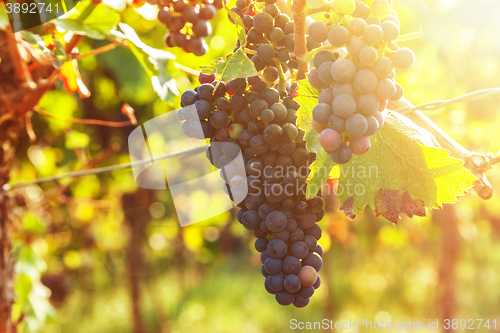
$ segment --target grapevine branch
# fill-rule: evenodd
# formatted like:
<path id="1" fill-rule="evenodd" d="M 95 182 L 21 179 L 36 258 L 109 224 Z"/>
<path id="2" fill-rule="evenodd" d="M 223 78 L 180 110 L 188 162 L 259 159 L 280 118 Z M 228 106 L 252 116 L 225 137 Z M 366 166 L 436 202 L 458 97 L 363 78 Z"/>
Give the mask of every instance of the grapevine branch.
<path id="1" fill-rule="evenodd" d="M 133 125 L 131 121 L 124 121 L 120 122 L 106 121 L 95 119 L 87 119 L 71 118 L 63 117 L 48 113 L 42 110 L 38 107 L 34 107 L 33 110 L 41 115 L 64 121 L 73 123 L 91 125 L 95 125 L 111 127 L 123 127 Z"/>
<path id="2" fill-rule="evenodd" d="M 294 52 L 297 59 L 298 65 L 297 80 L 305 79 L 306 75 L 306 72 L 308 72 L 308 63 L 301 60 L 308 52 L 306 41 L 306 7 L 307 3 L 306 0 L 294 0 L 292 3 L 292 10 L 294 14 Z"/>

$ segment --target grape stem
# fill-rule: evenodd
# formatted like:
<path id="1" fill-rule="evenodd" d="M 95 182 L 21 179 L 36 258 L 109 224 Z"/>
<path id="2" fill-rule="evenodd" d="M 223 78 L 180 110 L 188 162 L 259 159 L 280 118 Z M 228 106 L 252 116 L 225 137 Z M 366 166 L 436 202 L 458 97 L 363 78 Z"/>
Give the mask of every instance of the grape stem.
<path id="1" fill-rule="evenodd" d="M 286 88 L 286 79 L 283 70 L 279 61 L 274 61 L 277 69 L 278 71 L 279 76 L 278 91 L 280 92 L 285 90 Z"/>
<path id="2" fill-rule="evenodd" d="M 329 2 L 320 6 L 311 8 L 308 9 L 306 15 L 309 16 L 313 15 L 317 13 L 324 12 L 329 12 L 331 11 L 335 13 L 339 16 L 340 16 L 340 14 L 334 10 L 333 3 L 334 2 Z"/>
<path id="3" fill-rule="evenodd" d="M 294 52 L 297 59 L 298 65 L 297 80 L 306 79 L 306 73 L 309 69 L 308 63 L 301 60 L 308 52 L 307 48 L 306 39 L 306 7 L 307 3 L 306 0 L 293 0 L 292 5 L 292 10 L 294 14 L 295 29 L 294 30 Z"/>

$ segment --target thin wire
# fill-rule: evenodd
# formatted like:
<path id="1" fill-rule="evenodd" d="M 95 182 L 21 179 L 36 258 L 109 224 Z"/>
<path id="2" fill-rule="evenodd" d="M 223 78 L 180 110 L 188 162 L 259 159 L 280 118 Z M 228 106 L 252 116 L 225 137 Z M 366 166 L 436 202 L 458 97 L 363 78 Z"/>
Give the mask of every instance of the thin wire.
<path id="1" fill-rule="evenodd" d="M 105 167 L 66 173 L 58 175 L 39 178 L 29 181 L 3 185 L 2 190 L 7 191 L 14 189 L 47 182 L 64 179 L 65 178 L 71 178 L 102 173 L 122 169 L 126 169 L 173 157 L 180 156 L 183 158 L 199 153 L 206 150 L 207 146 L 201 146 L 193 148 L 184 151 L 162 155 L 155 158 L 136 161 L 128 163 Z"/>
<path id="2" fill-rule="evenodd" d="M 490 88 L 476 91 L 463 95 L 453 99 L 445 100 L 441 100 L 429 102 L 414 106 L 411 107 L 409 106 L 402 107 L 395 110 L 394 111 L 404 114 L 408 114 L 416 110 L 425 111 L 437 110 L 449 105 L 462 102 L 468 102 L 495 95 L 500 93 L 500 88 Z"/>

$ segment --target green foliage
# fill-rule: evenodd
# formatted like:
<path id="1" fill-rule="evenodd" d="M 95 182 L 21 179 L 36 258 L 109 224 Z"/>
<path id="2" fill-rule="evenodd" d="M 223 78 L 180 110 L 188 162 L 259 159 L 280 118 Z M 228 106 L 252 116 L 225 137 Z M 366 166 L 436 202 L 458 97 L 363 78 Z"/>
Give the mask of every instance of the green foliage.
<path id="1" fill-rule="evenodd" d="M 237 30 L 238 37 L 240 44 L 241 48 L 242 47 L 246 46 L 247 42 L 247 38 L 244 25 L 243 26 L 242 18 L 237 14 L 231 10 L 229 8 L 226 4 L 227 3 L 223 2 L 224 9 L 226 10 L 228 14 L 235 23 Z"/>
<path id="2" fill-rule="evenodd" d="M 153 48 L 143 43 L 133 28 L 123 23 L 118 24 L 125 35 L 125 38 L 131 42 L 130 48 L 142 67 L 150 78 L 154 89 L 162 101 L 167 100 L 170 96 L 170 94 L 179 95 L 175 80 L 171 74 L 174 70 L 171 60 L 175 59 L 175 56 L 169 52 Z"/>
<path id="3" fill-rule="evenodd" d="M 88 16 L 86 11 L 89 6 L 94 6 L 90 1 L 82 1 L 75 6 L 68 17 L 53 20 L 53 23 L 65 30 L 75 32 L 75 33 L 87 36 L 92 39 L 103 40 L 107 38 L 111 30 L 117 25 L 120 20 L 120 15 L 115 11 L 107 6 L 102 4 L 95 6 L 91 12 Z"/>
<path id="4" fill-rule="evenodd" d="M 0 5 L 0 29 L 4 29 L 10 24 L 8 16 L 4 3 L 2 2 Z"/>
<path id="5" fill-rule="evenodd" d="M 228 81 L 234 80 L 239 77 L 249 77 L 254 76 L 258 74 L 252 61 L 246 55 L 242 48 L 239 48 L 235 53 L 229 56 L 224 60 L 221 58 L 212 61 L 206 66 L 201 66 L 203 73 L 208 74 L 212 74 L 214 73 L 221 77 L 221 79 Z"/>
<path id="6" fill-rule="evenodd" d="M 383 127 L 378 133 L 371 137 L 372 145 L 369 151 L 361 156 L 354 156 L 348 164 L 341 166 L 341 175 L 339 181 L 339 192 L 342 185 L 343 192 L 338 194 L 342 204 L 347 202 L 344 209 L 348 215 L 352 217 L 363 211 L 367 204 L 377 213 L 396 223 L 403 212 L 411 217 L 414 214 L 425 214 L 424 208 L 441 208 L 443 203 L 456 203 L 456 196 L 465 194 L 467 190 L 474 185 L 477 179 L 471 172 L 463 167 L 463 161 L 449 156 L 449 151 L 440 148 L 431 134 L 415 125 L 405 117 L 396 113 L 388 111 L 385 117 L 385 123 Z M 359 186 L 360 192 L 354 191 Z M 348 202 L 350 198 L 354 199 Z"/>

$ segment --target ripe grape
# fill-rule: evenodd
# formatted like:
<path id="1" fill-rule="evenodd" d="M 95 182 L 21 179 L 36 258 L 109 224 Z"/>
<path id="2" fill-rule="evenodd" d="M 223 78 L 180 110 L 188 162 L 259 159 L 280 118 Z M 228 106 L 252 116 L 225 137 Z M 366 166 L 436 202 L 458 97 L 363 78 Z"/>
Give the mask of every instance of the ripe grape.
<path id="1" fill-rule="evenodd" d="M 393 54 L 393 60 L 392 60 L 395 68 L 401 70 L 407 70 L 411 68 L 415 63 L 415 55 L 411 49 L 407 48 L 401 48 Z"/>
<path id="2" fill-rule="evenodd" d="M 283 261 L 283 273 L 287 275 L 292 274 L 297 274 L 302 266 L 301 262 L 297 257 L 291 256 L 287 256 Z"/>
<path id="3" fill-rule="evenodd" d="M 284 275 L 280 273 L 280 274 L 269 275 L 266 279 L 266 283 L 272 291 L 277 292 L 282 291 L 284 288 L 284 283 L 285 277 Z"/>
<path id="4" fill-rule="evenodd" d="M 301 290 L 300 291 L 300 295 L 304 297 L 304 298 L 308 298 L 312 296 L 314 294 L 315 290 L 315 288 L 313 286 L 307 287 L 302 286 Z"/>
<path id="5" fill-rule="evenodd" d="M 376 118 L 372 116 L 367 116 L 369 117 L 366 117 L 368 128 L 365 134 L 365 136 L 370 136 L 378 132 L 379 128 L 379 124 Z"/>
<path id="6" fill-rule="evenodd" d="M 335 0 L 334 3 L 334 9 L 338 12 L 344 15 L 351 15 L 355 11 L 356 7 L 354 0 Z"/>
<path id="7" fill-rule="evenodd" d="M 313 109 L 313 119 L 318 123 L 323 125 L 328 123 L 328 120 L 333 111 L 331 106 L 325 103 L 321 103 L 316 105 Z"/>
<path id="8" fill-rule="evenodd" d="M 346 121 L 346 125 L 345 123 L 346 130 L 349 135 L 354 138 L 363 136 L 366 132 L 368 128 L 368 125 L 366 119 L 363 115 L 357 114 L 352 114 Z"/>
<path id="9" fill-rule="evenodd" d="M 333 78 L 336 82 L 344 83 L 348 82 L 352 79 L 355 74 L 355 69 L 356 71 L 354 64 L 351 60 L 345 59 L 341 59 L 333 63 L 331 70 L 331 74 Z"/>
<path id="10" fill-rule="evenodd" d="M 185 107 L 191 105 L 197 101 L 198 100 L 198 96 L 196 92 L 193 90 L 187 90 L 182 94 L 181 99 L 181 107 Z"/>
<path id="11" fill-rule="evenodd" d="M 332 129 L 338 132 L 339 133 L 343 133 L 341 132 L 345 131 L 345 119 L 335 114 L 332 114 L 329 118 L 328 122 L 328 126 Z"/>
<path id="12" fill-rule="evenodd" d="M 351 149 L 353 154 L 359 155 L 363 155 L 364 154 L 369 150 L 371 146 L 371 142 L 369 138 L 366 136 L 362 136 L 357 138 L 352 139 L 349 145 Z"/>
<path id="13" fill-rule="evenodd" d="M 287 219 L 285 215 L 281 212 L 277 211 L 272 211 L 274 212 L 269 213 L 266 218 L 266 224 L 268 228 L 271 232 L 277 232 L 281 231 L 286 228 L 287 223 Z"/>
<path id="14" fill-rule="evenodd" d="M 326 84 L 330 84 L 335 82 L 331 74 L 331 70 L 333 63 L 328 61 L 329 62 L 324 62 L 318 69 L 318 76 L 321 81 Z"/>
<path id="15" fill-rule="evenodd" d="M 361 63 L 367 66 L 370 66 L 374 64 L 377 60 L 379 56 L 377 51 L 374 47 L 370 46 L 367 46 L 362 49 L 361 50 L 359 54 L 359 59 Z"/>
<path id="16" fill-rule="evenodd" d="M 318 99 L 318 103 L 325 103 L 331 105 L 331 104 L 333 101 L 334 97 L 332 88 L 326 88 L 319 94 Z"/>
<path id="17" fill-rule="evenodd" d="M 310 71 L 308 79 L 312 87 L 319 90 L 326 88 L 328 86 L 319 78 L 319 74 L 317 69 L 315 68 Z"/>
<path id="18" fill-rule="evenodd" d="M 273 258 L 279 259 L 284 257 L 286 255 L 287 251 L 287 246 L 285 242 L 279 239 L 273 239 L 268 243 L 267 250 L 268 254 Z"/>
<path id="19" fill-rule="evenodd" d="M 383 127 L 384 123 L 384 115 L 381 113 L 383 112 L 377 111 L 373 116 L 376 118 L 379 124 L 379 129 Z"/>
<path id="20" fill-rule="evenodd" d="M 391 99 L 394 95 L 396 92 L 396 87 L 393 81 L 387 78 L 386 78 L 379 80 L 377 85 L 374 91 L 378 98 L 383 99 Z"/>
<path id="21" fill-rule="evenodd" d="M 217 129 L 221 129 L 227 126 L 228 122 L 229 121 L 228 116 L 224 111 L 216 110 L 212 113 L 212 114 L 209 119 L 209 122 L 211 126 Z"/>
<path id="22" fill-rule="evenodd" d="M 387 17 L 390 13 L 391 9 L 391 5 L 385 0 L 374 0 L 371 4 L 371 14 L 375 17 L 381 20 Z"/>
<path id="23" fill-rule="evenodd" d="M 332 45 L 335 47 L 341 47 L 345 45 L 349 40 L 349 31 L 343 26 L 339 25 L 332 28 L 328 31 L 327 36 L 330 43 Z"/>
<path id="24" fill-rule="evenodd" d="M 298 276 L 301 281 L 302 286 L 307 287 L 313 286 L 317 279 L 318 275 L 316 270 L 311 266 L 306 265 L 302 267 L 298 274 Z"/>
<path id="25" fill-rule="evenodd" d="M 334 98 L 332 105 L 333 112 L 337 115 L 341 117 L 346 118 L 353 114 L 356 110 L 356 103 L 354 99 L 350 95 L 346 94 L 341 94 Z"/>
<path id="26" fill-rule="evenodd" d="M 341 137 L 338 132 L 332 129 L 329 128 L 322 131 L 319 137 L 319 140 L 320 144 L 325 151 L 330 152 L 337 150 L 341 143 Z"/>
<path id="27" fill-rule="evenodd" d="M 321 43 L 325 41 L 329 35 L 329 33 L 324 22 L 320 21 L 314 21 L 309 25 L 308 30 L 308 34 L 312 40 L 318 43 Z"/>
<path id="28" fill-rule="evenodd" d="M 264 12 L 262 12 L 255 15 L 253 22 L 254 29 L 258 32 L 263 34 L 267 33 L 272 29 L 274 25 L 274 21 L 272 16 L 268 13 Z"/>
<path id="29" fill-rule="evenodd" d="M 245 228 L 250 229 L 248 230 L 253 230 L 260 226 L 260 220 L 257 211 L 253 210 L 248 210 L 243 214 L 241 222 Z"/>
<path id="30" fill-rule="evenodd" d="M 270 123 L 272 122 L 274 118 L 274 114 L 272 110 L 268 109 L 264 109 L 261 113 L 260 118 L 261 116 L 262 121 L 267 122 L 265 123 Z"/>
<path id="31" fill-rule="evenodd" d="M 273 257 L 269 257 L 265 260 L 264 265 L 265 269 L 268 273 L 272 275 L 276 274 L 280 274 L 282 270 L 282 265 L 283 261 L 281 259 L 271 258 Z M 266 253 L 266 255 L 270 255 L 269 254 L 266 249 L 262 254 Z"/>
<path id="32" fill-rule="evenodd" d="M 301 282 L 300 278 L 296 275 L 294 274 L 290 274 L 285 277 L 283 285 L 284 285 L 285 290 L 291 293 L 295 293 L 299 291 L 301 287 Z"/>
<path id="33" fill-rule="evenodd" d="M 272 88 L 266 88 L 266 89 L 262 91 L 261 95 L 260 95 L 262 99 L 266 101 L 269 105 L 272 105 L 279 102 L 280 98 L 280 94 L 279 93 L 276 89 Z"/>
<path id="34" fill-rule="evenodd" d="M 392 73 L 393 69 L 393 64 L 392 60 L 386 57 L 379 57 L 375 63 L 372 67 L 372 71 L 375 73 L 378 78 L 387 78 Z"/>
<path id="35" fill-rule="evenodd" d="M 302 260 L 302 264 L 305 265 L 307 265 L 313 267 L 318 273 L 321 269 L 323 264 L 323 261 L 321 257 L 318 253 L 312 252 L 311 252 Z"/>
<path id="36" fill-rule="evenodd" d="M 356 7 L 355 11 L 352 16 L 359 18 L 365 19 L 369 17 L 370 13 L 370 7 L 366 4 L 361 1 L 356 1 Z"/>
<path id="37" fill-rule="evenodd" d="M 403 97 L 404 93 L 404 89 L 402 85 L 398 83 L 395 84 L 396 90 L 396 91 L 392 98 L 389 98 L 393 101 L 396 101 Z"/>
<path id="38" fill-rule="evenodd" d="M 370 116 L 372 115 L 379 110 L 380 104 L 380 102 L 378 98 L 373 93 L 369 93 L 367 94 L 363 94 L 358 96 L 356 100 L 356 105 L 357 107 L 356 112 L 357 112 L 365 116 Z"/>
<path id="39" fill-rule="evenodd" d="M 268 4 L 264 6 L 264 12 L 268 13 L 274 18 L 276 18 L 280 13 L 280 11 L 278 7 L 274 4 Z"/>
<path id="40" fill-rule="evenodd" d="M 293 140 L 298 136 L 298 130 L 296 126 L 294 124 L 290 123 L 286 123 L 282 126 L 283 132 L 283 137 L 284 139 Z"/>
<path id="41" fill-rule="evenodd" d="M 264 79 L 269 82 L 273 82 L 277 80 L 279 76 L 279 74 L 277 68 L 273 66 L 269 66 L 264 70 L 263 75 Z"/>
<path id="42" fill-rule="evenodd" d="M 389 40 L 392 41 L 399 37 L 400 31 L 399 25 L 394 22 L 390 20 L 383 21 L 381 26 L 383 31 L 383 36 L 385 40 Z"/>
<path id="43" fill-rule="evenodd" d="M 295 295 L 288 292 L 284 290 L 281 291 L 276 293 L 275 298 L 276 296 L 276 301 L 281 305 L 285 306 L 289 305 L 293 303 L 295 299 Z"/>
<path id="44" fill-rule="evenodd" d="M 282 29 L 275 27 L 269 33 L 269 38 L 274 42 L 280 42 L 284 37 L 284 33 Z M 286 60 L 282 62 L 285 62 L 289 59 Z M 285 51 L 287 50 L 282 50 Z"/>
<path id="45" fill-rule="evenodd" d="M 290 58 L 290 54 L 287 50 L 283 49 L 278 52 L 277 57 L 280 62 L 287 62 Z"/>
<path id="46" fill-rule="evenodd" d="M 308 253 L 308 247 L 306 243 L 302 241 L 296 241 L 291 247 L 290 251 L 291 251 L 292 256 L 294 256 L 300 259 L 302 259 L 306 257 Z M 301 229 L 297 229 L 297 230 L 301 230 L 302 231 Z"/>
<path id="47" fill-rule="evenodd" d="M 348 145 L 344 144 L 340 144 L 342 145 L 335 151 L 331 153 L 330 154 L 331 157 L 333 161 L 334 162 L 338 164 L 345 164 L 349 162 L 350 161 L 352 157 L 352 153 L 351 149 Z"/>
<path id="48" fill-rule="evenodd" d="M 321 286 L 321 279 L 319 274 L 318 273 L 317 279 L 315 283 L 313 285 L 314 288 L 317 289 Z"/>
<path id="49" fill-rule="evenodd" d="M 310 301 L 310 298 L 303 297 L 301 294 L 297 293 L 295 295 L 295 300 L 294 298 L 293 304 L 295 307 L 300 308 L 304 307 L 308 305 Z"/>
<path id="50" fill-rule="evenodd" d="M 273 46 L 270 44 L 263 44 L 259 46 L 257 50 L 257 56 L 264 62 L 269 62 L 273 59 L 275 55 L 275 51 Z"/>
<path id="51" fill-rule="evenodd" d="M 376 87 L 378 82 L 377 77 L 373 72 L 367 69 L 362 69 L 355 73 L 352 81 L 354 90 L 361 94 L 365 94 L 373 91 Z"/>
<path id="52" fill-rule="evenodd" d="M 258 252 L 262 252 L 261 253 L 267 249 L 267 246 L 269 241 L 265 238 L 257 238 L 255 242 L 255 248 Z"/>
<path id="53" fill-rule="evenodd" d="M 383 37 L 383 32 L 382 28 L 378 25 L 374 24 L 371 24 L 366 26 L 363 32 L 363 37 L 365 41 L 369 44 L 373 45 L 378 43 L 382 41 Z"/>
<path id="54" fill-rule="evenodd" d="M 313 118 L 311 121 L 311 123 L 312 127 L 315 132 L 320 133 L 325 129 L 326 129 L 329 127 L 325 124 L 320 124 Z"/>
<path id="55" fill-rule="evenodd" d="M 331 52 L 326 50 L 322 50 L 315 54 L 314 58 L 313 59 L 313 64 L 315 68 L 319 68 L 323 63 L 328 61 L 330 62 L 334 62 L 338 59 L 337 58 L 334 53 Z"/>

